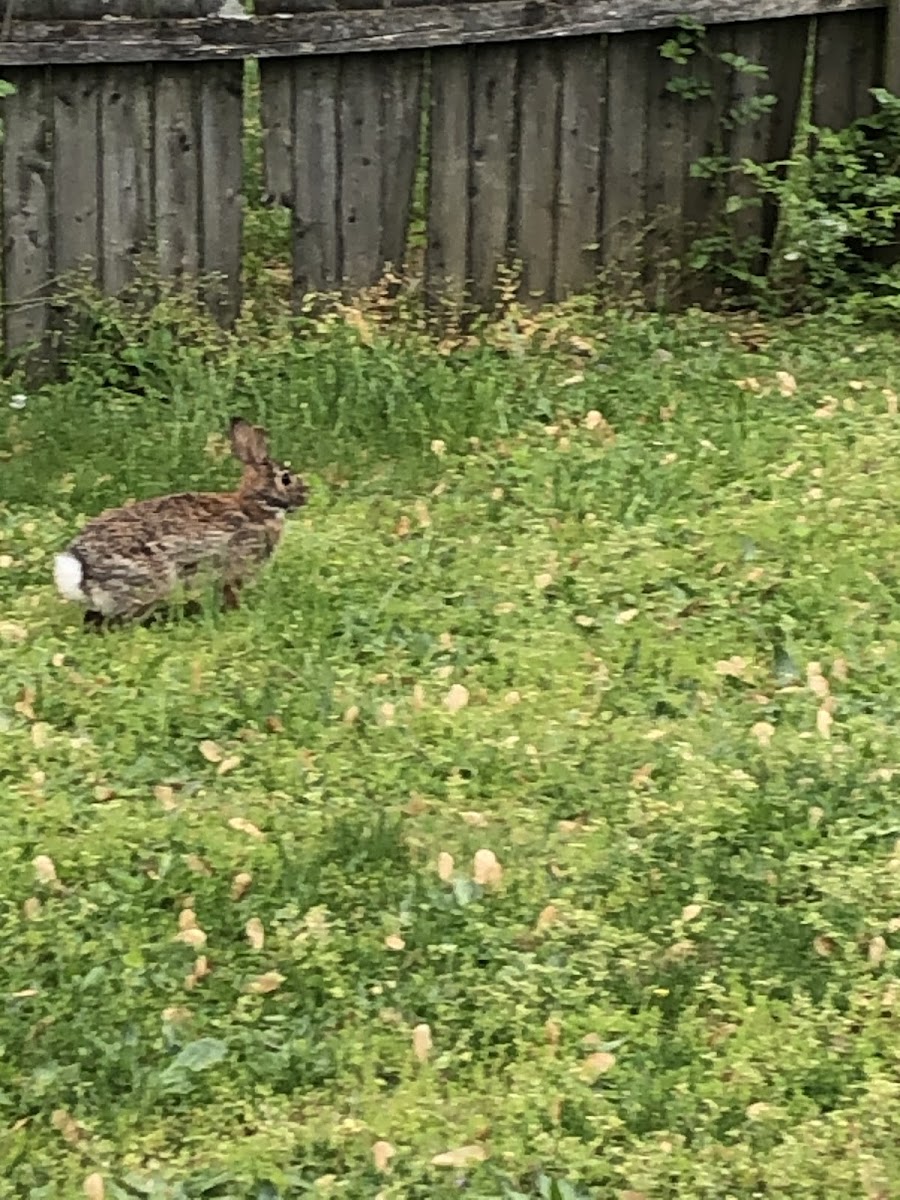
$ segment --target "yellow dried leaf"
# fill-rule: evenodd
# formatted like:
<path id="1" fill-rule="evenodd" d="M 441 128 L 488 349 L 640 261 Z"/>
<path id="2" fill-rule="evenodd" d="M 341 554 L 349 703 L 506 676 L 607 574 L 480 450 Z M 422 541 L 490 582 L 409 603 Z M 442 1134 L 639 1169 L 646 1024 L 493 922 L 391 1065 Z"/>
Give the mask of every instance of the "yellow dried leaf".
<path id="1" fill-rule="evenodd" d="M 170 1024 L 182 1024 L 191 1019 L 192 1015 L 191 1010 L 184 1006 L 170 1006 L 163 1010 L 162 1017 L 164 1021 Z"/>
<path id="2" fill-rule="evenodd" d="M 240 764 L 241 760 L 240 756 L 236 755 L 229 755 L 220 762 L 216 773 L 221 776 L 233 770 Z"/>
<path id="3" fill-rule="evenodd" d="M 715 665 L 715 670 L 717 674 L 729 677 L 740 678 L 747 669 L 747 663 L 741 656 L 733 655 L 730 659 L 717 661 Z"/>
<path id="4" fill-rule="evenodd" d="M 256 994 L 266 994 L 271 993 L 277 990 L 285 980 L 285 977 L 276 971 L 271 971 L 261 975 L 250 981 L 246 986 L 246 991 Z"/>
<path id="5" fill-rule="evenodd" d="M 834 951 L 836 947 L 835 941 L 831 937 L 819 935 L 815 938 L 813 944 L 815 950 L 818 955 L 822 957 L 829 957 Z"/>
<path id="6" fill-rule="evenodd" d="M 195 949 L 199 949 L 206 944 L 207 938 L 205 931 L 197 927 L 183 928 L 176 936 L 174 940 L 181 942 Z"/>
<path id="7" fill-rule="evenodd" d="M 538 916 L 535 927 L 535 932 L 540 933 L 544 932 L 554 924 L 556 923 L 559 917 L 559 911 L 556 905 L 551 903 L 544 907 Z"/>
<path id="8" fill-rule="evenodd" d="M 476 851 L 473 860 L 473 879 L 476 884 L 487 887 L 499 885 L 502 878 L 502 868 L 493 851 L 486 848 L 482 848 Z"/>
<path id="9" fill-rule="evenodd" d="M 39 882 L 45 885 L 49 885 L 54 884 L 58 881 L 56 869 L 52 859 L 49 856 L 41 854 L 36 856 L 32 861 L 32 865 L 35 871 L 36 876 Z"/>
<path id="10" fill-rule="evenodd" d="M 579 614 L 575 616 L 575 621 L 580 627 L 587 628 L 592 627 L 595 623 L 594 618 L 584 614 Z"/>
<path id="11" fill-rule="evenodd" d="M 266 836 L 257 826 L 245 818 L 238 817 L 234 817 L 229 819 L 228 823 L 229 827 L 236 831 L 242 832 L 254 838 L 262 839 Z"/>
<path id="12" fill-rule="evenodd" d="M 30 733 L 32 743 L 35 749 L 43 749 L 48 745 L 50 736 L 50 726 L 45 722 L 36 722 L 31 726 Z"/>
<path id="13" fill-rule="evenodd" d="M 195 911 L 190 907 L 186 907 L 180 911 L 178 918 L 179 929 L 183 930 L 197 928 L 198 924 Z"/>
<path id="14" fill-rule="evenodd" d="M 654 763 L 646 763 L 635 770 L 631 778 L 631 786 L 636 789 L 647 785 L 651 780 L 652 772 L 654 767 Z"/>
<path id="15" fill-rule="evenodd" d="M 468 689 L 462 684 L 453 684 L 443 699 L 443 703 L 449 712 L 454 714 L 461 710 L 468 704 L 470 694 Z"/>
<path id="16" fill-rule="evenodd" d="M 26 627 L 20 623 L 9 621 L 2 621 L 0 624 L 0 641 L 11 643 L 20 643 L 26 641 L 28 637 L 28 631 Z"/>
<path id="17" fill-rule="evenodd" d="M 420 499 L 416 502 L 414 507 L 416 518 L 420 528 L 425 529 L 429 528 L 432 523 L 428 508 L 424 501 Z"/>
<path id="18" fill-rule="evenodd" d="M 207 739 L 200 742 L 198 748 L 204 759 L 211 763 L 218 763 L 222 761 L 224 754 L 223 750 L 216 742 Z"/>
<path id="19" fill-rule="evenodd" d="M 591 1054 L 584 1059 L 581 1065 L 581 1073 L 588 1082 L 592 1082 L 612 1069 L 616 1061 L 615 1055 L 605 1051 L 598 1051 Z"/>
<path id="20" fill-rule="evenodd" d="M 599 410 L 593 409 L 586 413 L 583 423 L 585 428 L 589 430 L 593 430 L 601 427 L 607 424 L 603 415 Z"/>
<path id="21" fill-rule="evenodd" d="M 484 1147 L 478 1144 L 472 1144 L 455 1148 L 435 1155 L 431 1160 L 431 1165 L 456 1168 L 463 1168 L 487 1160 L 488 1154 Z"/>
<path id="22" fill-rule="evenodd" d="M 384 1140 L 379 1140 L 372 1146 L 372 1153 L 375 1169 L 380 1173 L 386 1173 L 390 1167 L 390 1161 L 394 1156 L 396 1152 L 393 1146 L 388 1142 Z"/>
<path id="23" fill-rule="evenodd" d="M 868 961 L 871 966 L 877 966 L 881 964 L 887 952 L 887 942 L 883 936 L 877 935 L 870 940 L 868 947 Z"/>
<path id="24" fill-rule="evenodd" d="M 252 917 L 245 923 L 245 933 L 250 944 L 253 950 L 258 951 L 263 949 L 265 942 L 265 933 L 262 921 L 256 917 Z"/>
<path id="25" fill-rule="evenodd" d="M 702 905 L 694 903 L 684 907 L 682 911 L 682 921 L 687 922 L 692 921 L 698 917 L 702 911 Z"/>
<path id="26" fill-rule="evenodd" d="M 832 675 L 838 680 L 843 682 L 847 680 L 849 671 L 848 664 L 845 658 L 840 656 L 834 659 L 832 666 Z"/>
<path id="27" fill-rule="evenodd" d="M 753 725 L 751 731 L 753 735 L 757 739 L 761 746 L 766 747 L 770 744 L 775 732 L 775 727 L 768 722 L 764 721 L 760 721 Z"/>
<path id="28" fill-rule="evenodd" d="M 823 706 L 818 709 L 816 719 L 816 727 L 818 732 L 822 738 L 830 738 L 834 718 L 826 706 Z"/>
<path id="29" fill-rule="evenodd" d="M 437 864 L 437 871 L 440 879 L 444 882 L 450 882 L 453 876 L 455 863 L 452 855 L 447 852 L 442 852 L 438 855 Z"/>
<path id="30" fill-rule="evenodd" d="M 797 392 L 797 384 L 793 375 L 789 372 L 780 370 L 775 373 L 779 391 L 783 397 L 791 397 Z"/>
<path id="31" fill-rule="evenodd" d="M 561 1026 L 558 1020 L 552 1018 L 548 1018 L 545 1023 L 544 1027 L 545 1039 L 551 1046 L 555 1046 L 559 1044 L 561 1036 Z"/>
<path id="32" fill-rule="evenodd" d="M 386 948 L 398 952 L 403 950 L 406 944 L 403 938 L 397 934 L 391 934 L 386 937 L 384 941 Z"/>
<path id="33" fill-rule="evenodd" d="M 544 590 L 552 585 L 553 581 L 553 575 L 549 572 L 543 572 L 535 575 L 534 578 L 534 586 L 539 590 Z"/>
<path id="34" fill-rule="evenodd" d="M 76 1120 L 65 1109 L 56 1109 L 51 1114 L 51 1124 L 69 1144 L 75 1145 L 80 1141 L 83 1130 Z"/>
<path id="35" fill-rule="evenodd" d="M 413 1052 L 417 1060 L 424 1063 L 429 1057 L 433 1047 L 432 1036 L 430 1026 L 426 1023 L 420 1023 L 412 1030 L 412 1038 Z"/>
<path id="36" fill-rule="evenodd" d="M 162 784 L 154 787 L 154 796 L 161 805 L 165 811 L 172 811 L 176 806 L 174 790 L 171 786 Z"/>
<path id="37" fill-rule="evenodd" d="M 618 625 L 624 625 L 629 623 L 637 617 L 639 613 L 639 608 L 630 608 L 620 611 L 617 615 L 614 622 Z"/>
<path id="38" fill-rule="evenodd" d="M 484 827 L 488 825 L 488 819 L 483 812 L 470 810 L 460 812 L 461 819 L 468 825 L 474 827 Z"/>
<path id="39" fill-rule="evenodd" d="M 86 1200 L 104 1200 L 105 1194 L 105 1188 L 103 1176 L 99 1172 L 94 1172 L 85 1177 L 83 1184 L 83 1190 Z"/>
<path id="40" fill-rule="evenodd" d="M 241 872 L 234 876 L 232 883 L 230 894 L 232 900 L 236 901 L 240 899 L 249 887 L 252 881 L 252 877 L 249 873 Z"/>
<path id="41" fill-rule="evenodd" d="M 396 707 L 392 702 L 386 701 L 380 706 L 379 713 L 379 718 L 382 724 L 389 726 L 394 724 L 396 712 Z"/>
<path id="42" fill-rule="evenodd" d="M 409 517 L 403 513 L 399 519 L 395 530 L 395 534 L 397 537 L 404 538 L 410 535 L 411 529 L 411 523 Z"/>
<path id="43" fill-rule="evenodd" d="M 343 717 L 344 722 L 348 724 L 354 724 L 360 715 L 360 710 L 358 706 L 354 705 L 350 705 L 344 712 Z"/>
<path id="44" fill-rule="evenodd" d="M 430 448 L 432 453 L 439 458 L 443 457 L 446 451 L 446 443 L 441 439 L 434 439 L 431 441 Z"/>
<path id="45" fill-rule="evenodd" d="M 31 920 L 35 920 L 40 916 L 42 907 L 40 900 L 36 897 L 30 897 L 23 902 L 23 913 L 26 919 Z"/>

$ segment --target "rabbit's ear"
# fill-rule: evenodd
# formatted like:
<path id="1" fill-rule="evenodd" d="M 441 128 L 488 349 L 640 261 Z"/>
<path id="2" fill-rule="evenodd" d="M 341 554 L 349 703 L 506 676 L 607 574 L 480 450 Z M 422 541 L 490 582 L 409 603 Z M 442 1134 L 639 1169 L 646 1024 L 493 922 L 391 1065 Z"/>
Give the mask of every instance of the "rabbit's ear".
<path id="1" fill-rule="evenodd" d="M 240 417 L 232 417 L 230 425 L 230 439 L 233 454 L 238 460 L 247 465 L 257 465 L 266 461 L 269 453 L 268 434 L 264 428 L 252 425 Z"/>

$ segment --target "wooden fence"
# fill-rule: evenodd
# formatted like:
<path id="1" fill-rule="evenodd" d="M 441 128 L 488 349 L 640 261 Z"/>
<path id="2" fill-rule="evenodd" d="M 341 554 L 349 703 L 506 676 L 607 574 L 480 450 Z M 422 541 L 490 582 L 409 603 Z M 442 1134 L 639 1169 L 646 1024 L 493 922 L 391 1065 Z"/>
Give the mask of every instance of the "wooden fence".
<path id="1" fill-rule="evenodd" d="M 787 155 L 796 121 L 810 30 L 816 47 L 813 120 L 838 128 L 872 107 L 868 89 L 882 82 L 900 92 L 897 0 L 513 0 L 383 0 L 257 0 L 251 17 L 233 0 L 0 0 L 0 72 L 17 90 L 3 102 L 3 301 L 6 350 L 44 340 L 54 321 L 50 300 L 59 278 L 81 266 L 113 294 L 132 278 L 139 258 L 148 248 L 167 277 L 220 276 L 208 299 L 223 323 L 234 319 L 241 301 L 243 61 L 260 59 L 266 191 L 292 210 L 295 290 L 356 289 L 378 280 L 387 264 L 403 267 L 420 152 L 429 156 L 425 273 L 431 295 L 469 293 L 480 306 L 491 303 L 502 266 L 521 262 L 523 296 L 554 299 L 589 287 L 602 269 L 622 267 L 650 288 L 715 212 L 715 190 L 691 174 L 691 164 L 715 147 L 730 158 L 776 159 Z M 677 69 L 658 50 L 683 15 L 707 23 L 709 45 L 766 66 L 768 78 L 731 71 L 717 58 L 710 60 L 710 92 L 689 103 L 666 87 Z M 779 103 L 756 122 L 732 125 L 724 117 L 741 99 L 772 92 Z M 769 234 L 773 214 L 760 207 L 740 216 L 745 234 Z"/>

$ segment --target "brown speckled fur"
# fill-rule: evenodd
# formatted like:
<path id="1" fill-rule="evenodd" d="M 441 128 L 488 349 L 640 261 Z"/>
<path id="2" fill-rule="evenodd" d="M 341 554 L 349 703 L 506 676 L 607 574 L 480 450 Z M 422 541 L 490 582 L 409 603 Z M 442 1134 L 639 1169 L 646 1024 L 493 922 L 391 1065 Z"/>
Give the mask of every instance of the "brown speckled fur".
<path id="1" fill-rule="evenodd" d="M 245 467 L 238 490 L 230 493 L 186 493 L 153 498 L 104 512 L 90 520 L 66 548 L 83 566 L 81 587 L 88 605 L 87 622 L 98 626 L 111 619 L 141 619 L 170 598 L 177 587 L 212 582 L 221 587 L 226 607 L 238 607 L 240 588 L 274 552 L 282 534 L 284 515 L 306 503 L 308 493 L 304 480 L 268 457 L 268 436 L 265 430 L 234 417 L 230 428 L 232 451 Z"/>

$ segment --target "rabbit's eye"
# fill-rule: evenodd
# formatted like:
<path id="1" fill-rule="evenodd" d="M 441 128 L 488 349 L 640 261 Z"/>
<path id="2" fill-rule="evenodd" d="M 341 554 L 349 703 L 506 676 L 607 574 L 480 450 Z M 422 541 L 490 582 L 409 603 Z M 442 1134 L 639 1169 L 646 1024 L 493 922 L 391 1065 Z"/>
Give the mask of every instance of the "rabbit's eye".
<path id="1" fill-rule="evenodd" d="M 281 477 L 281 481 L 282 485 L 286 487 L 290 485 L 291 479 L 291 474 L 285 470 Z"/>

